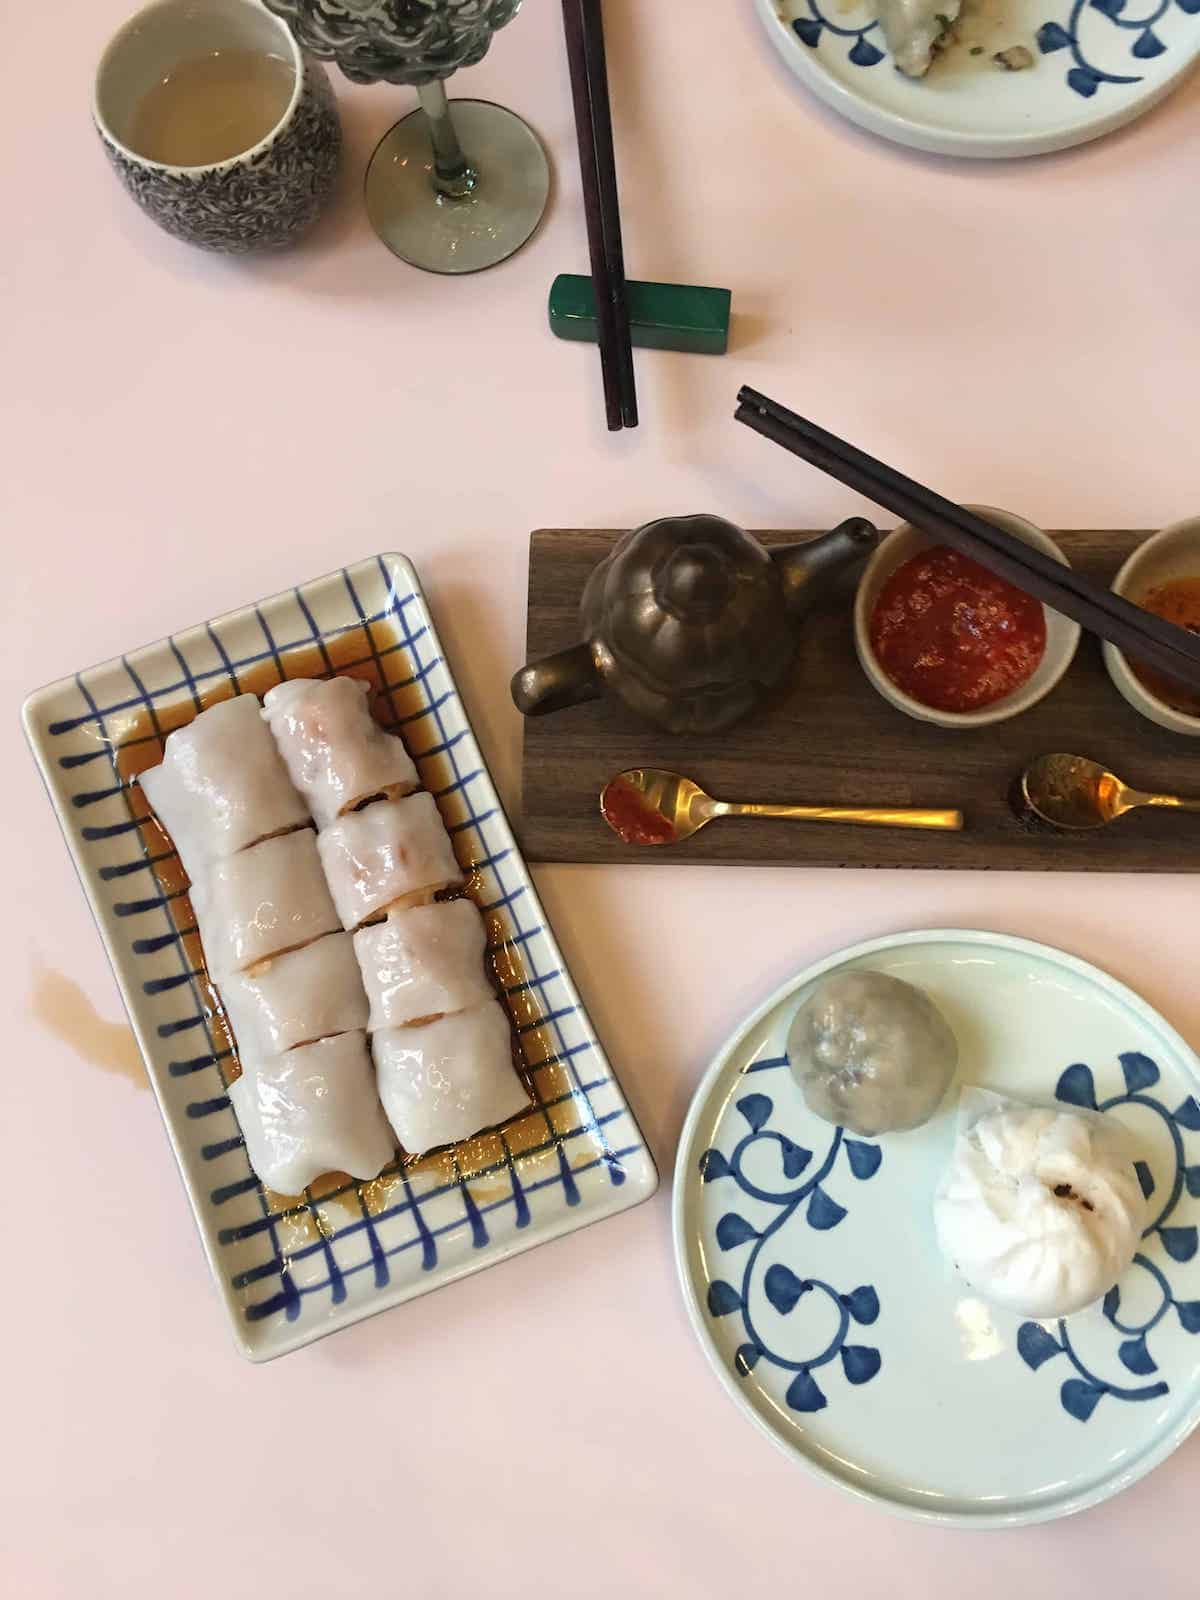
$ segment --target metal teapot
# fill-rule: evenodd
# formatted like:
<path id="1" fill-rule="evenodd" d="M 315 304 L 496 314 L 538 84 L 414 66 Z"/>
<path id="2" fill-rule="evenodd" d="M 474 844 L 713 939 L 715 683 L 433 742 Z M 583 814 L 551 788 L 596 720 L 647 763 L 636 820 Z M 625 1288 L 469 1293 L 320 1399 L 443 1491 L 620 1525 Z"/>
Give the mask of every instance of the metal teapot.
<path id="1" fill-rule="evenodd" d="M 720 517 L 697 515 L 658 519 L 624 535 L 590 575 L 581 602 L 583 643 L 526 665 L 512 678 L 511 691 L 516 706 L 524 715 L 542 715 L 597 698 L 611 689 L 639 715 L 672 732 L 716 732 L 729 726 L 753 710 L 791 665 L 797 645 L 797 624 L 837 575 L 872 552 L 879 538 L 876 530 L 866 519 L 852 517 L 816 540 L 767 550 L 756 538 Z"/>

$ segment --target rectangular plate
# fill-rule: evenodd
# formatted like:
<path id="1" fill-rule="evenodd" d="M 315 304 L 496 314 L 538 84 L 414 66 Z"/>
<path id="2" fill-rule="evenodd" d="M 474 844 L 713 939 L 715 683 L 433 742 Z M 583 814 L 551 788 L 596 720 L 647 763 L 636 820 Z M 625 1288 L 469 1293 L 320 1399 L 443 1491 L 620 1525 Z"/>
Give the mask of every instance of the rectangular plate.
<path id="1" fill-rule="evenodd" d="M 1129 707 L 1108 679 L 1097 640 L 1085 633 L 1065 679 L 1044 701 L 1024 714 L 974 731 L 952 732 L 914 721 L 885 702 L 865 679 L 854 652 L 851 577 L 840 595 L 801 624 L 796 664 L 786 684 L 758 713 L 718 736 L 674 735 L 646 726 L 613 697 L 525 722 L 521 843 L 530 859 L 539 861 L 739 864 L 1188 872 L 1200 869 L 1200 828 L 1175 814 L 1138 811 L 1099 833 L 1038 833 L 1018 822 L 1007 799 L 1013 782 L 1034 755 L 1061 749 L 1101 760 L 1134 786 L 1185 794 L 1200 792 L 1200 742 L 1160 730 Z M 691 777 L 718 798 L 755 802 L 960 807 L 967 816 L 963 833 L 949 834 L 742 819 L 716 822 L 682 844 L 656 848 L 622 845 L 598 815 L 598 795 L 609 776 L 638 765 L 666 767 Z M 528 622 L 529 660 L 578 642 L 578 604 L 588 575 L 620 535 L 612 530 L 542 530 L 531 535 Z M 1076 568 L 1107 585 L 1144 532 L 1065 531 L 1052 534 Z M 764 532 L 756 535 L 770 546 L 812 536 L 805 533 Z"/>
<path id="2" fill-rule="evenodd" d="M 25 726 L 115 971 L 239 1347 L 252 1360 L 268 1360 L 372 1314 L 639 1202 L 657 1188 L 656 1168 L 569 977 L 473 736 L 413 568 L 401 555 L 382 555 L 98 666 L 35 693 L 25 705 Z M 213 702 L 247 690 L 260 695 L 285 677 L 328 676 L 336 670 L 371 679 L 380 720 L 403 735 L 450 831 L 472 895 L 486 918 L 491 962 L 518 1035 L 535 1106 L 502 1129 L 360 1183 L 333 1177 L 297 1199 L 266 1192 L 251 1172 L 225 1088 L 240 1069 L 210 988 L 178 859 L 131 778 L 161 758 L 163 736 Z"/>

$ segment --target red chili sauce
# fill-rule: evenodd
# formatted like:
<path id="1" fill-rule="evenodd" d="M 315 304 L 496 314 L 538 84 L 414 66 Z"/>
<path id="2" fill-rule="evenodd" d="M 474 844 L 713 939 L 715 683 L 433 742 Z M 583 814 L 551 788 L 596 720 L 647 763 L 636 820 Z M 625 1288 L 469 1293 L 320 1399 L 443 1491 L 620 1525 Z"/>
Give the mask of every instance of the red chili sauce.
<path id="1" fill-rule="evenodd" d="M 624 843 L 654 845 L 674 842 L 676 835 L 672 824 L 650 807 L 640 792 L 625 780 L 618 777 L 610 781 L 602 792 L 600 806 L 603 818 Z"/>
<path id="2" fill-rule="evenodd" d="M 932 709 L 963 713 L 983 708 L 1014 692 L 1030 679 L 1047 647 L 1045 618 L 1042 604 L 964 555 L 944 546 L 934 546 L 903 563 L 883 585 L 870 620 L 870 642 L 883 671 L 901 691 Z"/>

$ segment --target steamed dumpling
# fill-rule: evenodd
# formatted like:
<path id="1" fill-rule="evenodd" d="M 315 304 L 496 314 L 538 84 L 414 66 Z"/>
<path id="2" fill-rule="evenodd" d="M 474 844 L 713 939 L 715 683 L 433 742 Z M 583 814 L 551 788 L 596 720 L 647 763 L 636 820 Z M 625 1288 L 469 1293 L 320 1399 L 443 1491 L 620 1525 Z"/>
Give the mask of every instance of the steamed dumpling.
<path id="1" fill-rule="evenodd" d="M 953 24 L 960 16 L 962 0 L 877 0 L 876 10 L 886 43 L 897 68 L 909 77 L 921 77 L 928 71 L 935 55 L 948 42 Z"/>
<path id="2" fill-rule="evenodd" d="M 958 1049 L 954 1034 L 928 995 L 914 986 L 879 972 L 847 970 L 823 980 L 798 1010 L 787 1038 L 789 1064 L 811 1111 L 826 1120 L 867 1136 L 914 1128 L 928 1120 L 945 1093 L 957 1064 Z"/>
<path id="3" fill-rule="evenodd" d="M 1146 1203 L 1123 1132 L 1105 1118 L 1058 1108 L 1015 1103 L 979 1090 L 964 1094 L 963 1126 L 934 1200 L 934 1220 L 941 1250 L 960 1274 L 983 1297 L 1031 1318 L 1057 1318 L 1078 1310 L 1103 1296 L 1132 1261 L 1146 1223 Z"/>

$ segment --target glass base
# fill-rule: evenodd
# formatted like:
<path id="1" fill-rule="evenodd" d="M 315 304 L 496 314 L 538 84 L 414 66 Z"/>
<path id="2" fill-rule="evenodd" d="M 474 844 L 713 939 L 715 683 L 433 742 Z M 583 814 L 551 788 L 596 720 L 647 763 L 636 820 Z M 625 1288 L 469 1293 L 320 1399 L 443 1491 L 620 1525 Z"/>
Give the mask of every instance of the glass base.
<path id="1" fill-rule="evenodd" d="M 368 216 L 380 239 L 401 259 L 424 270 L 446 274 L 468 274 L 500 263 L 521 247 L 534 232 L 545 210 L 549 191 L 549 164 L 541 143 L 531 129 L 510 110 L 483 100 L 454 100 L 450 110 L 463 151 L 478 176 L 474 189 L 462 199 L 442 198 L 433 187 L 433 157 L 427 120 L 418 109 L 392 127 L 377 146 L 367 169 L 365 191 Z"/>

